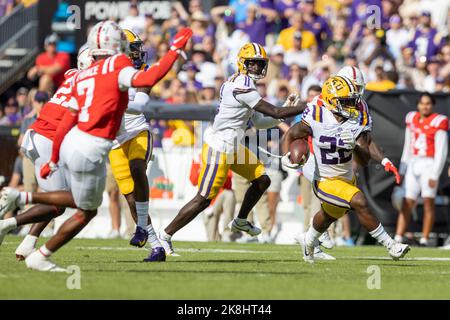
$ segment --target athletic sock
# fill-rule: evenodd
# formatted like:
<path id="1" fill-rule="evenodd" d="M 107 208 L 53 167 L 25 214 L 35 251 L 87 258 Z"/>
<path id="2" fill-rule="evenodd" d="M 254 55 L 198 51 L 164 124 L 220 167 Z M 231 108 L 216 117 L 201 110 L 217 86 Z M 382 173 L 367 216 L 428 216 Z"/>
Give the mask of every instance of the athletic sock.
<path id="1" fill-rule="evenodd" d="M 137 225 L 142 228 L 145 229 L 147 226 L 148 220 L 149 202 L 140 202 L 136 201 L 137 221 Z"/>
<path id="2" fill-rule="evenodd" d="M 162 247 L 162 246 L 152 225 L 150 223 L 146 228 L 148 232 L 148 241 L 149 241 L 152 248 Z"/>
<path id="3" fill-rule="evenodd" d="M 15 218 L 14 217 L 12 218 L 8 218 L 4 220 L 3 221 L 4 229 L 6 229 L 8 231 L 15 230 L 13 229 L 17 228 L 17 222 Z"/>
<path id="4" fill-rule="evenodd" d="M 34 248 L 38 240 L 38 237 L 31 235 L 26 235 L 22 242 L 22 244 L 28 246 L 26 247 L 30 247 Z"/>
<path id="5" fill-rule="evenodd" d="M 384 227 L 380 224 L 377 228 L 372 231 L 369 232 L 371 236 L 377 240 L 377 241 L 388 249 L 390 249 L 395 242 L 387 233 L 384 229 Z"/>
<path id="6" fill-rule="evenodd" d="M 30 192 L 20 192 L 19 199 L 19 205 L 22 205 L 20 206 L 26 205 L 32 203 L 32 193 Z"/>
<path id="7" fill-rule="evenodd" d="M 322 233 L 314 229 L 313 225 L 311 224 L 307 232 L 306 233 L 305 238 L 306 244 L 308 244 L 315 243 Z"/>
<path id="8" fill-rule="evenodd" d="M 172 236 L 166 233 L 165 230 L 161 230 L 159 235 L 160 239 L 168 241 L 170 241 Z"/>
<path id="9" fill-rule="evenodd" d="M 53 252 L 48 249 L 46 249 L 48 248 L 44 245 L 39 248 L 39 252 L 45 257 L 49 257 L 51 256 Z"/>

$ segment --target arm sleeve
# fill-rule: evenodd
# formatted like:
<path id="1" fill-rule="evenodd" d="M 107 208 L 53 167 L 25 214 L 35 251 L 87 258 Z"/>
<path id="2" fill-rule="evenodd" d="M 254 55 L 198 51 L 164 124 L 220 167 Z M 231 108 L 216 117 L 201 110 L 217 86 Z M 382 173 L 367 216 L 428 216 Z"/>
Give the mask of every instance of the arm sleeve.
<path id="1" fill-rule="evenodd" d="M 52 150 L 51 161 L 56 164 L 59 160 L 59 154 L 60 148 L 65 136 L 70 130 L 77 122 L 78 118 L 78 114 L 74 112 L 69 109 L 67 109 L 63 117 L 56 130 L 56 131 L 52 146 Z"/>
<path id="2" fill-rule="evenodd" d="M 259 112 L 255 112 L 252 117 L 252 121 L 254 125 L 257 129 L 266 129 L 274 127 L 278 125 L 281 121 L 277 119 L 275 119 L 271 117 L 265 116 L 261 113 Z"/>
<path id="3" fill-rule="evenodd" d="M 132 101 L 130 100 L 128 104 L 128 109 L 134 111 L 140 112 L 144 112 L 146 108 L 145 108 L 150 99 L 148 95 L 146 93 L 142 92 L 137 92 L 135 95 L 134 100 Z"/>
<path id="4" fill-rule="evenodd" d="M 152 87 L 169 72 L 178 57 L 178 53 L 174 50 L 170 50 L 159 62 L 155 64 L 145 71 L 137 71 L 131 67 L 127 67 L 122 69 L 119 74 L 119 85 L 121 88 L 138 87 Z"/>
<path id="5" fill-rule="evenodd" d="M 409 127 L 406 127 L 405 132 L 404 144 L 403 149 L 399 170 L 400 175 L 404 175 L 406 173 L 407 165 L 409 161 L 410 157 L 410 141 L 411 133 Z"/>
<path id="6" fill-rule="evenodd" d="M 433 180 L 438 180 L 447 159 L 448 149 L 448 139 L 447 132 L 443 130 L 438 130 L 435 135 L 435 150 L 434 161 L 432 171 L 432 176 Z"/>

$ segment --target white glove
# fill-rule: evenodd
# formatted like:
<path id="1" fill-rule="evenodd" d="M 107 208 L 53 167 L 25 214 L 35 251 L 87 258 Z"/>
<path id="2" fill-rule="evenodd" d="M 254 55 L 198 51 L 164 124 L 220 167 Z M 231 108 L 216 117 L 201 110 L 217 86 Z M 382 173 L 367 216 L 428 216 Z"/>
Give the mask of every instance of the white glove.
<path id="1" fill-rule="evenodd" d="M 347 147 L 349 149 L 354 149 L 356 144 L 355 138 L 353 134 L 350 132 L 348 131 L 344 131 L 340 133 L 340 138 Z"/>
<path id="2" fill-rule="evenodd" d="M 301 165 L 296 163 L 292 163 L 290 160 L 290 152 L 287 152 L 286 154 L 282 156 L 281 161 L 282 165 L 283 165 L 289 168 L 293 169 L 297 169 L 302 166 Z"/>
<path id="3" fill-rule="evenodd" d="M 282 107 L 292 107 L 297 106 L 300 100 L 300 98 L 297 94 L 293 93 L 291 93 L 287 98 Z"/>

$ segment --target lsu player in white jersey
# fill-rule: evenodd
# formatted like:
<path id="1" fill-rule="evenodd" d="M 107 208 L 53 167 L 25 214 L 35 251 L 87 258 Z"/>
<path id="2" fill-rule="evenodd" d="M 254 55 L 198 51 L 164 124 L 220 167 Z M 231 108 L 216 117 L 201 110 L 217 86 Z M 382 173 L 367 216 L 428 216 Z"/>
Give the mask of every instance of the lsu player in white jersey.
<path id="1" fill-rule="evenodd" d="M 302 247 L 304 260 L 310 263 L 314 262 L 314 248 L 318 243 L 318 239 L 330 224 L 346 214 L 350 209 L 354 209 L 362 226 L 366 228 L 375 239 L 387 248 L 391 257 L 395 260 L 402 258 L 409 250 L 409 246 L 396 242 L 388 235 L 379 221 L 370 211 L 366 197 L 356 185 L 356 178 L 353 171 L 351 162 L 354 153 L 366 162 L 372 159 L 385 165 L 388 160 L 384 155 L 369 148 L 371 137 L 371 119 L 367 109 L 358 109 L 358 103 L 360 95 L 353 81 L 345 77 L 333 76 L 324 83 L 321 95 L 305 109 L 302 121 L 291 127 L 285 135 L 283 143 L 283 151 L 288 151 L 291 142 L 297 139 L 305 139 L 311 135 L 314 153 L 303 167 L 306 176 L 313 181 L 313 189 L 316 195 L 321 201 L 321 210 L 314 216 L 313 221 L 309 229 L 299 240 Z M 301 165 L 291 163 L 288 152 L 282 158 L 282 163 L 291 168 L 297 168 Z M 386 170 L 396 174 L 397 170 L 388 165 Z"/>
<path id="2" fill-rule="evenodd" d="M 255 86 L 255 82 L 265 77 L 268 65 L 267 55 L 263 47 L 256 43 L 247 43 L 239 50 L 237 65 L 239 71 L 228 79 L 222 86 L 220 92 L 220 104 L 212 126 L 205 130 L 202 153 L 202 165 L 198 185 L 198 192 L 193 199 L 185 205 L 174 219 L 165 229 L 161 231 L 159 237 L 168 254 L 173 254 L 171 239 L 174 233 L 186 225 L 208 206 L 226 180 L 227 174 L 229 169 L 247 179 L 251 184 L 245 195 L 237 218 L 232 221 L 230 225 L 232 231 L 243 231 L 253 236 L 257 235 L 262 231 L 247 221 L 248 214 L 269 186 L 271 181 L 264 171 L 264 166 L 250 150 L 240 143 L 250 119 L 257 128 L 270 128 L 281 122 L 278 120 L 296 115 L 302 112 L 305 106 L 296 106 L 298 100 L 294 99 L 286 104 L 286 107 L 279 108 L 262 99 Z"/>
<path id="3" fill-rule="evenodd" d="M 153 141 L 150 126 L 142 112 L 149 99 L 150 88 L 128 88 L 129 97 L 128 108 L 125 112 L 122 123 L 109 155 L 112 172 L 120 191 L 126 199 L 133 218 L 137 225 L 135 233 L 130 242 L 132 246 L 143 247 L 149 238 L 152 250 L 149 257 L 144 261 L 165 261 L 165 253 L 152 226 L 149 214 L 149 185 L 146 173 L 148 160 L 152 157 Z M 134 68 L 146 71 L 149 66 L 144 63 L 145 53 L 142 40 L 130 30 L 123 29 L 128 41 L 129 56 L 133 63 Z"/>

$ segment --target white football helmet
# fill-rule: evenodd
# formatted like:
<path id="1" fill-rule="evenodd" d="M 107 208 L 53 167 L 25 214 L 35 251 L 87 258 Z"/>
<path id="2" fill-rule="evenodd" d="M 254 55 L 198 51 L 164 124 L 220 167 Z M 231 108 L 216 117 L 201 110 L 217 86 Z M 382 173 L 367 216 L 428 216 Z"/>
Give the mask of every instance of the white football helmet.
<path id="1" fill-rule="evenodd" d="M 338 76 L 342 76 L 352 80 L 356 84 L 358 92 L 362 96 L 364 92 L 365 87 L 365 83 L 363 74 L 362 73 L 357 67 L 350 66 L 346 66 L 339 70 L 337 74 Z"/>
<path id="2" fill-rule="evenodd" d="M 97 23 L 91 30 L 88 36 L 88 40 L 87 44 L 91 50 L 91 56 L 109 56 L 114 55 L 120 53 L 126 53 L 127 41 L 126 37 L 121 28 L 113 21 L 108 20 Z"/>
<path id="3" fill-rule="evenodd" d="M 85 45 L 81 46 L 78 52 L 77 61 L 77 66 L 78 70 L 84 70 L 90 67 L 94 61 L 94 60 L 90 53 L 89 47 L 87 44 L 83 44 Z"/>

